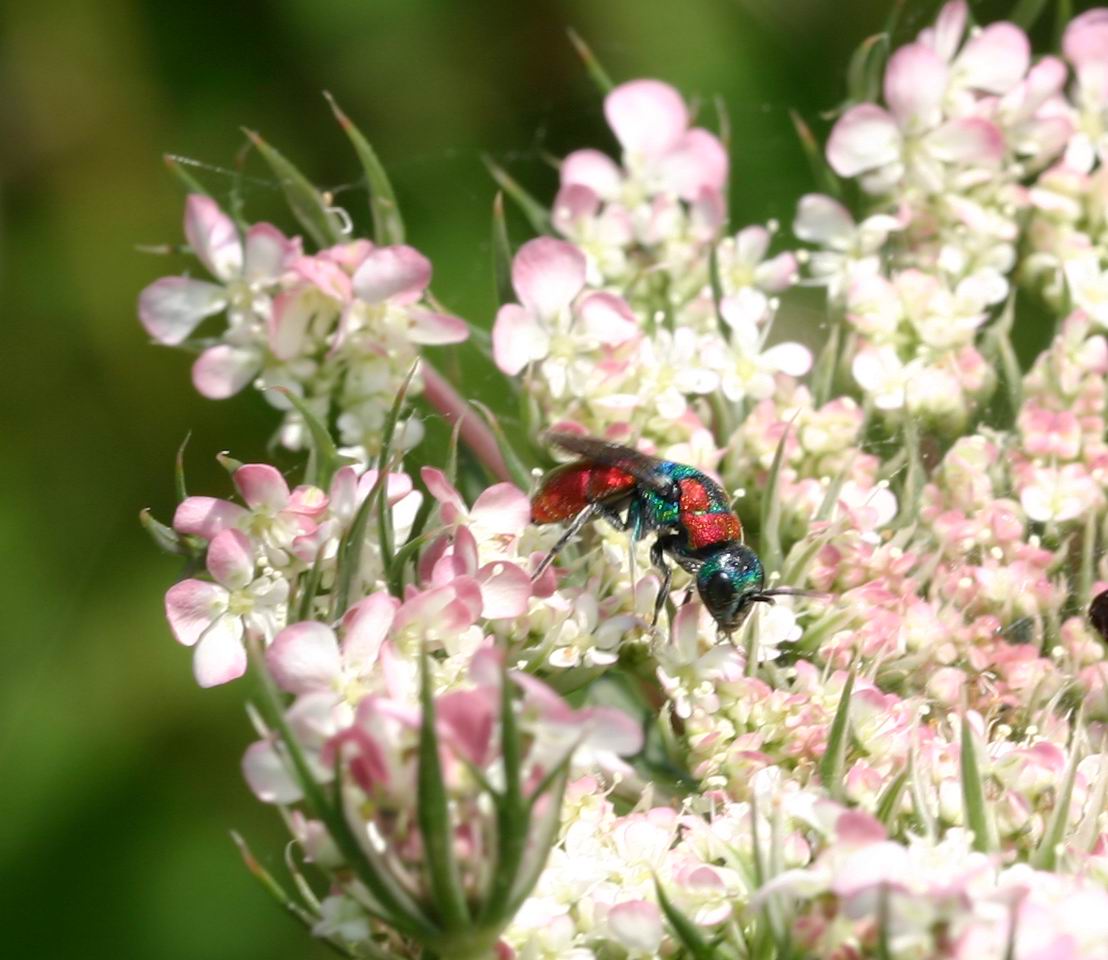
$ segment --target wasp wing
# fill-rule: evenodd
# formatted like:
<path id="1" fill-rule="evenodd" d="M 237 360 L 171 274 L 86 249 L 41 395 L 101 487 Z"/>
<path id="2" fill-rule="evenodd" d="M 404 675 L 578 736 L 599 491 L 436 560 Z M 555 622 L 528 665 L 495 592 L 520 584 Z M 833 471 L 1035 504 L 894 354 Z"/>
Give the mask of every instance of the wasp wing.
<path id="1" fill-rule="evenodd" d="M 677 499 L 680 494 L 679 488 L 673 479 L 665 474 L 661 466 L 666 462 L 628 447 L 596 438 L 560 432 L 549 432 L 544 436 L 548 443 L 588 460 L 620 469 L 631 475 L 646 488 L 669 500 Z"/>

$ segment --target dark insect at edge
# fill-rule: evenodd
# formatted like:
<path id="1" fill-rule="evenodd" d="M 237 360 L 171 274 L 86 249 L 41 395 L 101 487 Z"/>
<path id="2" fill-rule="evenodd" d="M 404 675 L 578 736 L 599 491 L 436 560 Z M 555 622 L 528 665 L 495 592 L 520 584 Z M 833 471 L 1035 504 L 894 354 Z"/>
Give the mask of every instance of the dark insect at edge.
<path id="1" fill-rule="evenodd" d="M 756 553 L 742 542 L 742 528 L 722 489 L 710 478 L 691 466 L 651 457 L 624 446 L 594 438 L 561 433 L 547 433 L 546 441 L 581 458 L 553 469 L 543 479 L 532 499 L 532 521 L 537 524 L 569 521 L 566 530 L 532 575 L 537 579 L 569 541 L 589 522 L 602 517 L 620 530 L 629 531 L 634 542 L 653 531 L 657 535 L 651 549 L 651 561 L 662 572 L 662 582 L 655 605 L 653 623 L 657 620 L 669 592 L 672 569 L 666 562 L 666 556 L 695 577 L 698 593 L 723 634 L 729 636 L 742 625 L 756 602 L 772 604 L 778 595 L 819 595 L 784 587 L 764 589 L 764 570 Z"/>

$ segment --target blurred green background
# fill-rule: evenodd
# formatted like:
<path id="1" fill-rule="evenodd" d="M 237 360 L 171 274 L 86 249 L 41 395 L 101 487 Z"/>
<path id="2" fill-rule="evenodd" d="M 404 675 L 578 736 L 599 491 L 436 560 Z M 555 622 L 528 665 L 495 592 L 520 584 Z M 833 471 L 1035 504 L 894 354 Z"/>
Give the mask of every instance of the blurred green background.
<path id="1" fill-rule="evenodd" d="M 812 187 L 787 111 L 795 107 L 823 136 L 854 45 L 885 22 L 888 0 L 619 0 L 447 2 L 428 0 L 252 0 L 171 4 L 130 0 L 24 0 L 7 4 L 0 42 L 0 90 L 4 347 L 0 348 L 2 484 L 0 542 L 5 544 L 3 659 L 0 669 L 0 953 L 40 958 L 302 958 L 329 955 L 278 912 L 240 865 L 227 829 L 242 830 L 268 864 L 279 862 L 284 835 L 276 814 L 255 804 L 239 777 L 238 760 L 251 735 L 241 709 L 241 685 L 201 692 L 191 680 L 190 654 L 171 640 L 160 607 L 178 566 L 154 550 L 135 519 L 145 505 L 165 520 L 172 514 L 174 451 L 189 429 L 191 489 L 226 494 L 230 485 L 212 455 L 225 448 L 244 460 L 261 457 L 274 417 L 256 394 L 214 404 L 190 389 L 187 355 L 149 346 L 135 318 L 135 295 L 151 279 L 183 269 L 184 260 L 139 253 L 138 244 L 181 243 L 182 193 L 159 159 L 166 151 L 202 161 L 204 182 L 225 201 L 243 124 L 259 131 L 366 223 L 358 166 L 320 93 L 328 89 L 373 141 L 393 177 L 412 242 L 433 258 L 436 295 L 473 323 L 488 326 L 492 310 L 488 215 L 494 190 L 479 158 L 485 151 L 540 196 L 550 198 L 557 177 L 542 157 L 589 145 L 611 149 L 598 95 L 566 39 L 567 26 L 581 33 L 616 80 L 655 75 L 701 97 L 722 96 L 733 125 L 733 223 L 790 218 L 796 196 Z M 247 212 L 294 229 L 256 156 L 248 166 Z M 910 3 L 908 19 L 916 30 L 935 5 Z M 1008 4 L 973 5 L 983 20 L 1001 14 Z"/>

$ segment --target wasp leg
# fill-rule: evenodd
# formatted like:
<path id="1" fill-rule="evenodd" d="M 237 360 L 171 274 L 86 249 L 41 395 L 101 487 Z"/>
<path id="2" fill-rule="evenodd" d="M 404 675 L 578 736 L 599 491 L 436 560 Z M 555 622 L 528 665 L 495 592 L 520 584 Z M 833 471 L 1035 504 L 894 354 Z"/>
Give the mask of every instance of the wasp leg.
<path id="1" fill-rule="evenodd" d="M 652 622 L 652 626 L 656 625 L 661 611 L 668 597 L 672 575 L 672 568 L 666 563 L 665 553 L 676 545 L 680 543 L 680 537 L 675 535 L 659 535 L 655 540 L 651 548 L 651 559 L 653 564 L 662 571 L 662 580 L 656 600 Z"/>
<path id="2" fill-rule="evenodd" d="M 532 575 L 532 581 L 537 580 L 551 564 L 557 555 L 580 531 L 583 527 L 597 516 L 602 515 L 604 508 L 599 503 L 591 503 L 576 515 L 559 539 L 540 563 Z"/>

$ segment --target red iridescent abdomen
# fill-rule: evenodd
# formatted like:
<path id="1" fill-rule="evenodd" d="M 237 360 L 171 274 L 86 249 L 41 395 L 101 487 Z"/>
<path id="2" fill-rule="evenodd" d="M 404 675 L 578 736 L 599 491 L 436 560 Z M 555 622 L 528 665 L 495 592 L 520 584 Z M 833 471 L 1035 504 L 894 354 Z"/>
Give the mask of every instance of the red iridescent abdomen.
<path id="1" fill-rule="evenodd" d="M 686 478 L 679 481 L 681 493 L 679 508 L 681 525 L 686 532 L 688 547 L 694 551 L 720 543 L 742 541 L 742 526 L 737 516 L 729 509 L 721 490 L 711 489 L 697 478 Z"/>
<path id="2" fill-rule="evenodd" d="M 589 504 L 614 498 L 632 491 L 636 485 L 636 480 L 632 475 L 618 468 L 585 461 L 580 461 L 557 468 L 546 476 L 532 499 L 532 522 L 542 524 L 563 521 L 574 517 Z"/>

